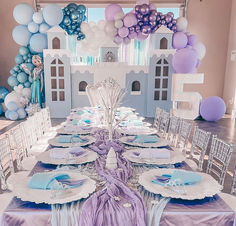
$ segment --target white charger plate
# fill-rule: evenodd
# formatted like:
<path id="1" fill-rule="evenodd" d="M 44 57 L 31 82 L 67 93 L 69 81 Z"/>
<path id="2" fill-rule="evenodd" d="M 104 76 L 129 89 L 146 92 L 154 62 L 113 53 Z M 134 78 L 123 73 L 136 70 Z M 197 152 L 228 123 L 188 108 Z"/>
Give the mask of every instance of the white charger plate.
<path id="1" fill-rule="evenodd" d="M 59 198 L 52 198 L 52 191 L 50 190 L 34 189 L 28 188 L 28 184 L 31 178 L 26 175 L 21 175 L 19 179 L 14 183 L 13 189 L 13 193 L 15 197 L 22 199 L 20 200 L 38 203 L 55 204 L 61 204 L 68 203 L 74 201 L 79 200 L 83 198 L 87 198 L 90 194 L 94 192 L 96 188 L 96 182 L 88 177 L 77 172 L 61 171 L 59 172 L 61 173 L 65 173 L 69 175 L 73 180 L 79 180 L 86 179 L 82 186 L 76 188 L 70 189 L 69 188 L 69 193 Z"/>
<path id="2" fill-rule="evenodd" d="M 128 136 L 124 137 L 121 137 L 120 140 L 122 143 L 132 146 L 142 147 L 149 148 L 155 148 L 167 146 L 169 145 L 169 142 L 166 140 L 162 138 L 157 138 L 159 139 L 158 142 L 154 143 L 144 143 L 130 142 L 126 140 L 128 139 L 132 139 L 135 137 L 133 136 Z"/>
<path id="3" fill-rule="evenodd" d="M 63 128 L 59 128 L 57 131 L 58 134 L 77 134 L 84 135 L 91 134 L 93 129 L 89 130 L 84 130 L 78 127 L 79 128 L 74 130 L 76 131 L 67 131 L 66 132 L 65 127 L 61 127 Z"/>
<path id="4" fill-rule="evenodd" d="M 44 152 L 36 156 L 37 161 L 40 161 L 47 164 L 59 165 L 64 164 L 68 165 L 73 164 L 81 164 L 95 161 L 98 157 L 97 153 L 96 153 L 92 151 L 88 151 L 88 154 L 82 157 L 73 158 L 69 159 L 59 159 L 51 158 L 50 156 L 50 152 L 53 150 L 51 149 L 49 150 Z"/>
<path id="5" fill-rule="evenodd" d="M 140 149 L 131 149 L 123 153 L 123 156 L 130 161 L 135 163 L 146 164 L 162 165 L 169 164 L 174 164 L 183 162 L 186 159 L 182 152 L 174 151 L 170 151 L 170 159 L 158 159 L 152 158 L 150 159 L 146 158 L 142 158 L 134 157 L 130 154 L 133 152 L 138 152 L 140 153 L 142 149 L 138 148 Z M 152 150 L 157 152 L 159 151 L 157 150 Z"/>
<path id="6" fill-rule="evenodd" d="M 181 169 L 152 169 L 154 170 L 147 171 L 141 174 L 139 178 L 139 184 L 140 184 L 148 191 L 153 193 L 162 195 L 164 197 L 176 198 L 186 200 L 204 199 L 206 197 L 212 197 L 218 193 L 222 190 L 222 186 L 211 176 L 209 174 L 203 173 L 199 173 L 202 177 L 202 181 L 192 185 L 189 185 L 185 186 L 185 188 L 186 194 L 180 194 L 167 187 L 167 188 L 161 185 L 153 183 L 152 180 L 153 180 L 155 176 L 160 176 L 164 174 L 171 174 L 175 171 Z"/>
<path id="7" fill-rule="evenodd" d="M 148 127 L 140 127 L 145 129 L 141 130 L 143 129 L 139 129 L 135 131 L 135 127 L 134 130 L 128 130 L 127 132 L 126 127 L 121 127 L 116 130 L 122 134 L 129 136 L 134 135 L 148 135 L 157 134 L 157 129 Z"/>
<path id="8" fill-rule="evenodd" d="M 82 139 L 88 139 L 88 142 L 82 143 L 61 143 L 57 142 L 58 136 L 57 136 L 53 138 L 48 141 L 49 144 L 56 147 L 69 147 L 82 146 L 86 146 L 95 142 L 96 139 L 94 137 L 90 136 L 81 136 Z"/>

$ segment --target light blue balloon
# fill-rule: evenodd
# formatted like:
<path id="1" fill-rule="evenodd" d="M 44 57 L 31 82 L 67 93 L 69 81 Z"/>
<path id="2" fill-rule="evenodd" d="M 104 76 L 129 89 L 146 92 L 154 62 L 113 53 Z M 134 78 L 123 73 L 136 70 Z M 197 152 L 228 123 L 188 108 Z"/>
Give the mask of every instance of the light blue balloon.
<path id="1" fill-rule="evenodd" d="M 31 71 L 36 67 L 31 63 L 26 63 L 26 65 L 29 69 Z"/>
<path id="2" fill-rule="evenodd" d="M 6 106 L 8 110 L 13 111 L 17 111 L 18 107 L 16 103 L 13 101 L 9 101 L 11 102 L 8 102 Z"/>
<path id="3" fill-rule="evenodd" d="M 39 32 L 43 34 L 45 34 L 50 28 L 50 26 L 48 24 L 44 23 L 42 23 L 39 27 Z"/>
<path id="4" fill-rule="evenodd" d="M 9 115 L 8 115 L 10 120 L 13 120 L 14 121 L 18 119 L 18 117 L 19 117 L 17 112 L 15 111 L 10 111 Z"/>
<path id="5" fill-rule="evenodd" d="M 21 55 L 27 55 L 29 53 L 29 49 L 27 47 L 23 46 L 21 48 L 20 46 L 19 53 Z"/>
<path id="6" fill-rule="evenodd" d="M 24 119 L 26 116 L 26 110 L 25 112 L 24 108 L 19 108 L 17 111 L 19 119 Z"/>
<path id="7" fill-rule="evenodd" d="M 14 69 L 11 69 L 10 72 L 11 76 L 12 75 L 15 73 Z"/>
<path id="8" fill-rule="evenodd" d="M 47 36 L 43 34 L 39 33 L 38 33 L 36 34 L 35 34 L 31 37 L 30 42 L 30 48 L 34 51 L 38 53 L 43 52 L 43 49 L 47 49 L 48 44 L 47 41 Z"/>
<path id="9" fill-rule="evenodd" d="M 41 12 L 36 12 L 33 14 L 33 18 L 32 18 L 35 23 L 37 24 L 41 24 L 43 21 L 43 16 Z"/>
<path id="10" fill-rule="evenodd" d="M 24 62 L 23 58 L 19 53 L 15 58 L 15 60 L 16 64 L 20 64 Z"/>
<path id="11" fill-rule="evenodd" d="M 11 111 L 9 110 L 8 109 L 5 113 L 5 117 L 8 119 L 9 119 L 9 115 Z"/>
<path id="12" fill-rule="evenodd" d="M 16 77 L 15 76 L 11 76 L 8 78 L 8 82 L 9 86 L 12 86 L 13 87 L 18 85 L 19 83 Z"/>
<path id="13" fill-rule="evenodd" d="M 13 16 L 17 23 L 18 22 L 20 24 L 27 25 L 32 19 L 32 17 L 34 12 L 33 7 L 26 3 L 20 3 L 22 4 L 18 4 L 14 9 L 13 12 Z"/>
<path id="14" fill-rule="evenodd" d="M 43 10 L 43 17 L 46 23 L 47 23 L 52 26 L 54 26 L 60 24 L 63 18 L 63 13 L 61 7 L 56 4 L 48 4 Z"/>
<path id="15" fill-rule="evenodd" d="M 13 30 L 12 35 L 14 41 L 18 44 L 22 46 L 26 46 L 28 45 L 30 40 L 31 34 L 28 29 L 27 26 L 21 25 L 16 26 Z"/>
<path id="16" fill-rule="evenodd" d="M 24 83 L 24 87 L 26 88 L 30 88 L 31 84 L 28 80 L 27 82 Z"/>
<path id="17" fill-rule="evenodd" d="M 27 74 L 24 72 L 20 72 L 17 76 L 17 80 L 21 83 L 25 83 L 27 80 Z"/>
<path id="18" fill-rule="evenodd" d="M 32 21 L 32 23 L 31 21 L 28 25 L 28 29 L 31 33 L 35 33 L 38 32 L 39 28 L 39 25 Z"/>
<path id="19" fill-rule="evenodd" d="M 9 90 L 8 89 L 4 87 L 0 87 L 0 103 L 4 102 L 5 97 L 6 97 L 8 93 L 9 95 Z"/>

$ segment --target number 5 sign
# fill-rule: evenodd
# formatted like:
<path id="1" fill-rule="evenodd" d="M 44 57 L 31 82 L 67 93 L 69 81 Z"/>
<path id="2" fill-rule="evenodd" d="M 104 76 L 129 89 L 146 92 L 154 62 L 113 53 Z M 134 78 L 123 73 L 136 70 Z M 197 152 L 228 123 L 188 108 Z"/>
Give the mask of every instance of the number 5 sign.
<path id="1" fill-rule="evenodd" d="M 204 81 L 204 74 L 202 73 L 197 73 L 193 74 L 173 74 L 172 81 L 172 90 L 171 99 L 173 102 L 173 107 L 172 112 L 174 116 L 180 117 L 186 119 L 194 120 L 195 119 L 199 116 L 199 106 L 202 98 L 200 94 L 197 92 L 184 92 L 184 84 L 202 84 Z M 188 108 L 184 107 L 185 103 L 189 104 L 188 105 Z"/>

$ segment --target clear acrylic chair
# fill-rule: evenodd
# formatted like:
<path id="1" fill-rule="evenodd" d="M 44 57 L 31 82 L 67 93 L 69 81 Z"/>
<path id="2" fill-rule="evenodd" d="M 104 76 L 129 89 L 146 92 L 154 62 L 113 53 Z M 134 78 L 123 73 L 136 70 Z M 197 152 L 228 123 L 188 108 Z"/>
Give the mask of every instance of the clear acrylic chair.
<path id="1" fill-rule="evenodd" d="M 8 189 L 7 182 L 7 177 L 14 173 L 14 168 L 12 155 L 11 151 L 10 146 L 9 136 L 7 134 L 0 138 L 0 170 L 1 188 L 2 190 L 6 190 Z"/>
<path id="2" fill-rule="evenodd" d="M 163 110 L 161 113 L 159 127 L 158 133 L 161 137 L 165 137 L 168 131 L 169 124 L 170 118 L 170 113 Z"/>
<path id="3" fill-rule="evenodd" d="M 209 156 L 208 161 L 207 168 L 206 172 L 209 174 L 212 174 L 216 176 L 218 180 L 219 184 L 223 185 L 227 170 L 233 150 L 233 145 L 231 144 L 229 144 L 222 140 L 216 137 L 218 136 L 214 135 L 213 134 L 212 141 Z"/>
<path id="4" fill-rule="evenodd" d="M 193 136 L 192 143 L 190 151 L 190 155 L 189 158 L 193 161 L 191 161 L 193 166 L 195 170 L 202 171 L 203 164 L 205 155 L 209 142 L 211 135 L 211 133 L 204 130 L 198 128 L 198 126 L 195 126 Z M 197 166 L 195 162 L 196 161 L 198 162 Z"/>
<path id="5" fill-rule="evenodd" d="M 176 141 L 179 129 L 180 122 L 180 118 L 172 115 L 170 118 L 170 120 L 167 139 L 168 140 L 170 141 L 172 146 L 175 146 Z"/>
<path id="6" fill-rule="evenodd" d="M 188 122 L 187 120 L 181 119 L 179 130 L 179 134 L 178 135 L 176 147 L 181 149 L 181 150 L 186 156 L 187 148 L 188 143 L 192 128 L 193 124 L 192 122 Z"/>
<path id="7" fill-rule="evenodd" d="M 163 110 L 161 108 L 157 107 L 156 109 L 154 121 L 153 126 L 155 128 L 159 131 L 160 120 L 161 118 L 161 114 Z"/>

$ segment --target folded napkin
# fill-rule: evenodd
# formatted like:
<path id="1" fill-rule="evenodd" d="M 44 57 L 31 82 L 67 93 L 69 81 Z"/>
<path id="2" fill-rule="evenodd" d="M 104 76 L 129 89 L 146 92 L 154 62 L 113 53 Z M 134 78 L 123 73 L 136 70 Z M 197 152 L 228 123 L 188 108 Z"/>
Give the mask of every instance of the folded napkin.
<path id="1" fill-rule="evenodd" d="M 59 135 L 58 139 L 57 137 L 57 142 L 60 143 L 84 143 L 88 142 L 88 139 L 83 139 L 79 137 L 81 136 L 77 135 Z"/>
<path id="2" fill-rule="evenodd" d="M 177 181 L 179 184 L 184 185 L 191 185 L 196 183 L 201 182 L 202 178 L 203 177 L 199 174 L 195 172 L 189 171 L 179 171 L 175 170 L 172 174 L 164 174 L 161 176 L 155 176 L 154 180 L 152 180 L 152 182 L 158 184 L 163 185 L 170 182 L 170 183 L 173 182 Z"/>
<path id="3" fill-rule="evenodd" d="M 142 149 L 141 152 L 132 152 L 129 154 L 133 157 L 139 158 L 152 159 L 170 159 L 170 150 L 169 150 L 165 148 L 160 149 L 144 148 L 146 149 Z"/>
<path id="4" fill-rule="evenodd" d="M 158 142 L 158 137 L 155 135 L 138 135 L 134 137 L 133 141 L 137 143 L 154 143 Z"/>
<path id="5" fill-rule="evenodd" d="M 73 147 L 71 148 L 54 148 L 50 150 L 50 158 L 53 159 L 67 159 L 77 157 L 75 158 L 80 158 L 86 156 L 88 153 L 88 151 L 81 147 Z"/>

